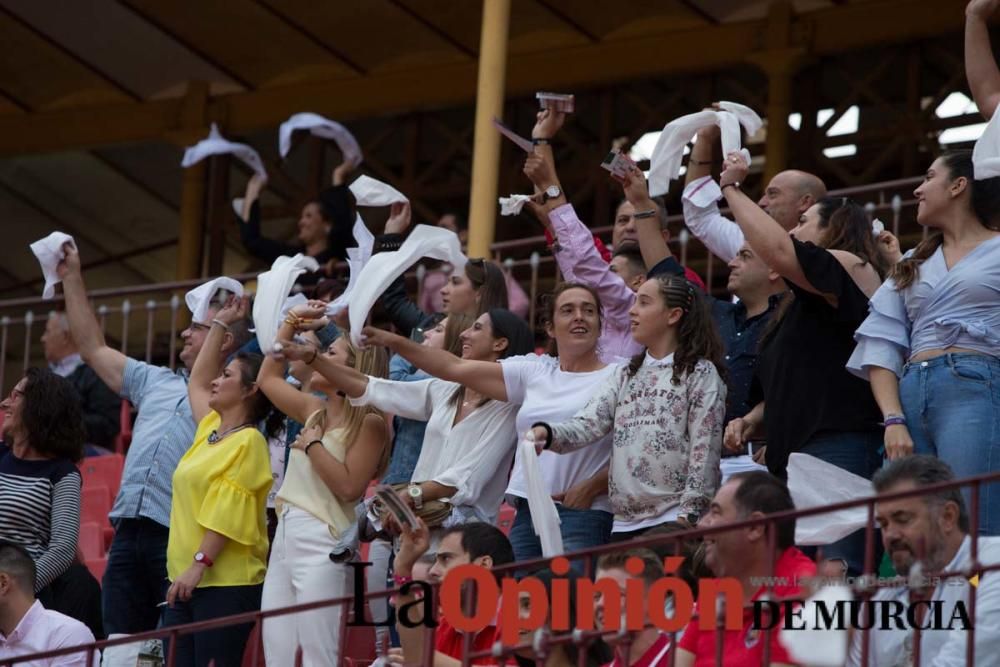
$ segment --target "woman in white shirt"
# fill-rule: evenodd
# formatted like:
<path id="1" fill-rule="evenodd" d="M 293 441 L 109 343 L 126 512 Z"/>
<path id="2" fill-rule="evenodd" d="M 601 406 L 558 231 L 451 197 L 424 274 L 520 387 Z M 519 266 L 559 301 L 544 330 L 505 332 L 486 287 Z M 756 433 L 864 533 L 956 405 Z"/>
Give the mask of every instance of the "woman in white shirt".
<path id="1" fill-rule="evenodd" d="M 497 363 L 457 358 L 439 351 L 429 350 L 399 337 L 388 337 L 378 330 L 367 328 L 364 333 L 369 343 L 386 345 L 435 377 L 461 384 L 487 398 L 519 405 L 514 426 L 519 436 L 537 422 L 567 420 L 577 413 L 615 369 L 599 360 L 597 346 L 601 330 L 601 303 L 593 289 L 584 285 L 568 283 L 558 287 L 547 302 L 543 320 L 551 342 L 549 355 L 532 354 L 504 359 Z M 611 434 L 591 446 L 566 455 L 544 452 L 538 460 L 547 489 L 557 501 L 564 549 L 569 552 L 606 544 L 610 538 L 613 517 L 607 495 Z M 541 557 L 541 546 L 532 526 L 527 500 L 526 483 L 518 449 L 506 494 L 518 512 L 509 535 L 517 561 Z"/>
<path id="2" fill-rule="evenodd" d="M 318 359 L 312 366 L 331 383 L 347 395 L 352 405 L 373 407 L 402 417 L 428 421 L 423 444 L 408 488 L 400 492 L 400 498 L 415 509 L 432 500 L 443 500 L 451 503 L 452 511 L 441 528 L 473 521 L 494 523 L 504 491 L 505 478 L 496 472 L 509 470 L 516 438 L 514 425 L 517 406 L 482 395 L 468 387 L 435 378 L 406 382 L 397 382 L 371 377 L 344 366 Z M 492 309 L 478 318 L 471 327 L 461 334 L 462 359 L 493 363 L 505 358 L 530 353 L 533 341 L 530 330 L 523 320 L 506 309 Z M 294 345 L 283 350 L 287 357 L 298 358 L 309 355 L 308 347 Z M 379 343 L 399 348 L 398 335 L 382 331 L 378 335 Z"/>
<path id="3" fill-rule="evenodd" d="M 357 519 L 355 508 L 370 482 L 386 468 L 390 449 L 385 419 L 375 408 L 354 406 L 317 372 L 312 375 L 311 390 L 325 394 L 325 398 L 299 391 L 285 381 L 284 364 L 269 356 L 262 366 L 257 379 L 258 386 L 279 410 L 305 426 L 290 451 L 284 482 L 277 495 L 278 525 L 265 578 L 261 608 L 266 610 L 349 596 L 350 573 L 347 563 L 352 558 L 357 545 Z M 305 612 L 268 618 L 263 624 L 263 640 L 267 665 L 278 667 L 293 664 L 297 647 L 302 646 L 304 667 L 316 667 L 339 664 L 341 605 L 336 605 Z M 345 337 L 339 337 L 323 353 L 314 348 L 304 361 L 310 366 L 321 357 L 327 363 L 346 365 L 371 376 L 387 376 L 388 364 L 384 349 L 355 350 Z M 326 303 L 313 301 L 293 307 L 278 332 L 277 340 L 290 341 L 299 329 L 315 328 L 321 324 Z"/>

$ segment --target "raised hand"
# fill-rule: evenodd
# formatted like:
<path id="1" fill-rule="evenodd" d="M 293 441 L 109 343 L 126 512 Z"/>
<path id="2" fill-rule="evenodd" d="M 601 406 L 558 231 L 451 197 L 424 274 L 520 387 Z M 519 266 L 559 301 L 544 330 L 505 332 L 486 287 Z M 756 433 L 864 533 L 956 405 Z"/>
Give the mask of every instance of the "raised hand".
<path id="1" fill-rule="evenodd" d="M 647 210 L 651 201 L 645 176 L 640 168 L 633 164 L 620 181 L 622 185 L 624 194 L 627 200 L 635 207 L 636 211 L 643 210 Z"/>
<path id="2" fill-rule="evenodd" d="M 315 346 L 310 344 L 304 344 L 297 341 L 289 340 L 282 340 L 276 342 L 274 349 L 269 352 L 278 360 L 291 361 L 303 361 L 307 363 L 311 363 L 319 353 L 319 349 Z"/>
<path id="3" fill-rule="evenodd" d="M 877 238 L 877 248 L 880 254 L 886 261 L 890 265 L 896 264 L 902 257 L 901 251 L 898 238 L 889 231 L 882 231 Z"/>
<path id="4" fill-rule="evenodd" d="M 547 156 L 543 156 L 533 153 L 527 156 L 523 170 L 525 174 L 537 188 L 541 191 L 552 185 L 558 184 L 558 181 L 552 160 Z"/>
<path id="5" fill-rule="evenodd" d="M 411 219 L 411 210 L 409 202 L 394 202 L 390 208 L 390 215 L 385 225 L 384 234 L 403 234 L 410 225 Z"/>
<path id="6" fill-rule="evenodd" d="M 734 151 L 727 156 L 724 162 L 722 173 L 720 177 L 720 188 L 730 184 L 742 183 L 745 179 L 749 172 L 749 165 L 740 153 Z"/>
<path id="7" fill-rule="evenodd" d="M 966 16 L 971 18 L 975 17 L 983 20 L 987 19 L 995 13 L 1000 5 L 1000 0 L 973 0 L 967 5 L 966 12 Z"/>
<path id="8" fill-rule="evenodd" d="M 249 296 L 237 297 L 235 295 L 229 297 L 221 309 L 216 314 L 215 319 L 228 326 L 240 320 L 246 319 L 250 309 L 250 300 Z"/>
<path id="9" fill-rule="evenodd" d="M 346 160 L 334 168 L 332 175 L 332 182 L 334 186 L 342 185 L 346 179 L 353 171 L 357 165 L 354 161 L 348 161 Z"/>
<path id="10" fill-rule="evenodd" d="M 386 347 L 392 349 L 394 345 L 401 337 L 390 332 L 370 326 L 367 326 L 362 329 L 361 340 L 364 347 Z"/>
<path id="11" fill-rule="evenodd" d="M 532 131 L 532 139 L 551 139 L 555 137 L 565 121 L 566 113 L 552 110 L 552 109 L 540 110 L 536 117 L 536 123 Z"/>
<path id="12" fill-rule="evenodd" d="M 66 241 L 62 247 L 65 256 L 57 265 L 56 270 L 57 274 L 60 279 L 65 279 L 67 275 L 72 274 L 79 275 L 81 271 L 81 266 L 78 249 L 72 244 Z"/>

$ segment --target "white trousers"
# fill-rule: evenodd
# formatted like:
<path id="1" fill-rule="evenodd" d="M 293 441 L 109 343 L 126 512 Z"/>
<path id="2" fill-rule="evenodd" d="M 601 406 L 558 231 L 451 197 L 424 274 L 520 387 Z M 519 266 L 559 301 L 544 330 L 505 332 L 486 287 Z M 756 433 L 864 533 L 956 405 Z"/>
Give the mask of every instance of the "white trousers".
<path id="1" fill-rule="evenodd" d="M 328 555 L 343 548 L 342 543 L 331 534 L 328 526 L 307 512 L 286 504 L 280 514 L 262 594 L 262 611 L 348 596 L 351 572 L 345 564 L 332 562 Z M 287 667 L 294 664 L 294 658 L 298 645 L 303 649 L 303 667 L 329 667 L 339 664 L 341 616 L 345 610 L 341 604 L 313 610 L 265 619 L 263 623 L 263 640 L 266 662 L 269 667 Z"/>

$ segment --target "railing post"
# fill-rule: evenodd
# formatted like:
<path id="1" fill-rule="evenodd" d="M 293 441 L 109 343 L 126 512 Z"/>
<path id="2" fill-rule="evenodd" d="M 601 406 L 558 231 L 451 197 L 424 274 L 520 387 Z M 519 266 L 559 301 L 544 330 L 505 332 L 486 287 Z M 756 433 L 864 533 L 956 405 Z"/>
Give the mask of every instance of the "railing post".
<path id="1" fill-rule="evenodd" d="M 34 317 L 34 313 L 30 310 L 25 313 L 24 319 L 25 325 L 25 331 L 24 350 L 22 374 L 25 374 L 28 368 L 30 359 L 31 335 L 31 330 Z"/>
<path id="2" fill-rule="evenodd" d="M 539 252 L 533 251 L 530 257 L 530 263 L 531 275 L 529 288 L 530 296 L 529 324 L 530 330 L 534 333 L 536 325 L 536 316 L 538 292 L 538 278 L 540 259 Z"/>
<path id="3" fill-rule="evenodd" d="M 170 327 L 169 356 L 169 364 L 171 371 L 176 370 L 176 352 L 177 330 L 177 317 L 180 304 L 180 297 L 175 293 L 170 300 L 170 312 L 171 310 Z"/>
<path id="4" fill-rule="evenodd" d="M 124 299 L 122 303 L 122 323 L 121 352 L 127 356 L 128 352 L 127 343 L 128 345 L 129 321 L 129 317 L 131 310 L 131 304 L 129 299 Z"/>
<path id="5" fill-rule="evenodd" d="M 5 315 L 0 320 L 0 329 L 2 329 L 2 333 L 0 333 L 0 390 L 5 386 L 6 362 L 7 353 L 8 331 L 11 319 Z"/>
<path id="6" fill-rule="evenodd" d="M 154 318 L 156 306 L 156 300 L 149 299 L 146 303 L 147 317 L 146 350 L 145 359 L 146 363 L 151 363 L 154 337 Z"/>

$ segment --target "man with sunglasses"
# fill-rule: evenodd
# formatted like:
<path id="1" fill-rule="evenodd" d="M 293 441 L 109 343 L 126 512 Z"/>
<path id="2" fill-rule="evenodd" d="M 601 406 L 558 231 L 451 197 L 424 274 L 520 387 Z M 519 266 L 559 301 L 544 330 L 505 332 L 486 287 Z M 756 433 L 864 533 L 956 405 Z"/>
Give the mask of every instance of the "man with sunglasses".
<path id="1" fill-rule="evenodd" d="M 109 517 L 116 528 L 102 585 L 103 623 L 108 636 L 136 633 L 156 629 L 167 588 L 166 554 L 171 503 L 172 477 L 178 462 L 193 442 L 196 427 L 188 400 L 187 374 L 197 358 L 218 308 L 217 304 L 209 307 L 205 321 L 194 321 L 180 334 L 184 344 L 179 356 L 184 368 L 176 372 L 133 359 L 107 345 L 101 328 L 90 306 L 81 272 L 79 252 L 68 243 L 63 249 L 66 256 L 57 269 L 63 285 L 69 328 L 83 359 L 107 386 L 134 405 L 138 412 L 118 494 Z M 224 359 L 244 345 L 251 337 L 249 320 L 228 325 L 222 350 Z"/>

